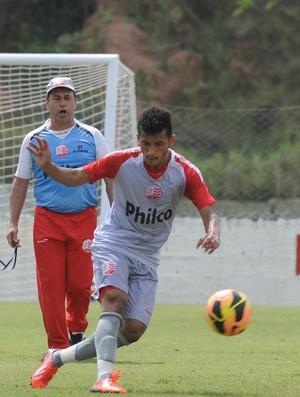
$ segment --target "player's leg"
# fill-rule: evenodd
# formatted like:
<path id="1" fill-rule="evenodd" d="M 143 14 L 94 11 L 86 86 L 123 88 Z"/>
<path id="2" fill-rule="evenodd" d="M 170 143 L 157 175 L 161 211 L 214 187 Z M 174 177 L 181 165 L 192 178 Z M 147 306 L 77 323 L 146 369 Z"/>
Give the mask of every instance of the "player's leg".
<path id="1" fill-rule="evenodd" d="M 41 366 L 32 376 L 31 381 L 32 388 L 45 388 L 61 366 L 69 362 L 80 361 L 97 356 L 98 378 L 90 391 L 99 392 L 105 392 L 126 393 L 125 390 L 115 383 L 119 375 L 114 373 L 112 368 L 115 361 L 116 351 L 118 344 L 118 331 L 122 322 L 122 316 L 115 312 L 103 312 L 101 313 L 96 332 L 84 341 L 65 349 L 55 351 L 50 349 L 45 357 Z M 120 290 L 114 289 L 115 300 L 118 300 L 118 294 L 121 300 L 126 300 L 126 294 Z M 124 345 L 123 340 L 120 345 Z M 110 297 L 113 297 L 111 292 Z"/>
<path id="2" fill-rule="evenodd" d="M 65 227 L 68 231 L 67 260 L 66 290 L 67 296 L 67 326 L 71 333 L 71 344 L 81 340 L 84 332 L 88 325 L 86 316 L 88 311 L 90 301 L 92 280 L 93 276 L 93 269 L 90 249 L 97 221 L 97 213 L 94 207 L 85 210 L 78 214 L 73 214 L 67 217 L 67 221 Z"/>
<path id="3" fill-rule="evenodd" d="M 116 382 L 118 375 L 113 373 L 112 362 L 108 368 L 106 359 L 110 362 L 115 360 L 115 356 L 116 335 L 115 331 L 118 327 L 122 320 L 118 315 L 111 313 L 107 314 L 103 313 L 98 324 L 97 331 L 84 341 L 65 349 L 55 351 L 51 350 L 47 353 L 41 366 L 32 376 L 31 383 L 32 388 L 45 388 L 61 366 L 70 362 L 81 361 L 92 358 L 96 356 L 95 339 L 96 334 L 100 351 L 103 349 L 103 355 L 99 351 L 100 361 L 100 365 L 104 372 L 112 371 L 102 379 L 98 379 L 91 389 L 92 391 L 126 393 L 125 389 L 121 388 Z M 123 346 L 129 343 L 125 340 L 121 340 L 123 336 L 117 335 L 117 347 Z M 126 324 L 132 324 L 138 320 L 133 320 L 133 322 L 129 319 Z"/>
<path id="4" fill-rule="evenodd" d="M 95 344 L 95 333 L 94 333 L 83 341 L 67 349 L 57 350 L 53 355 L 53 363 L 56 365 L 61 366 L 64 364 L 72 362 L 78 362 L 86 360 L 97 357 L 97 354 Z M 119 331 L 117 337 L 117 348 L 130 345 L 130 344 L 123 335 Z"/>
<path id="5" fill-rule="evenodd" d="M 61 366 L 64 364 L 72 362 L 78 362 L 97 357 L 97 353 L 95 345 L 95 338 L 96 332 L 91 335 L 85 340 L 69 348 L 64 349 L 55 351 L 52 358 L 53 364 L 57 366 Z M 131 319 L 126 319 L 125 321 L 127 329 L 131 336 L 136 334 L 136 329 L 140 329 L 140 335 L 145 331 L 146 327 L 145 325 L 137 320 Z M 117 348 L 124 346 L 128 346 L 130 343 L 119 330 L 117 334 Z M 104 326 L 102 331 L 106 332 L 107 328 L 105 324 L 110 322 L 106 319 L 104 319 L 108 321 L 103 321 Z M 97 340 L 101 339 L 100 331 L 98 333 Z M 103 323 L 99 321 L 97 328 L 98 331 L 100 329 L 99 323 L 101 324 Z M 100 319 L 103 317 L 100 315 Z"/>
<path id="6" fill-rule="evenodd" d="M 97 357 L 97 354 L 95 344 L 95 333 L 94 333 L 83 341 L 69 348 L 60 350 L 54 352 L 53 357 L 53 363 L 58 366 L 62 366 L 64 364 L 72 362 L 78 362 Z M 130 344 L 125 338 L 119 331 L 117 337 L 117 348 L 130 345 Z"/>
<path id="7" fill-rule="evenodd" d="M 128 344 L 139 340 L 145 331 L 150 321 L 155 301 L 155 297 L 157 286 L 157 274 L 156 270 L 146 266 L 138 261 L 130 259 L 119 254 L 115 254 L 109 253 L 109 261 L 101 261 L 102 265 L 100 296 L 103 313 L 100 318 L 95 336 L 95 345 L 97 353 L 98 376 L 96 382 L 91 389 L 91 391 L 102 392 L 116 392 L 123 393 L 127 392 L 115 383 L 116 379 L 113 371 L 118 343 L 118 335 L 122 337 Z M 99 285 L 97 275 L 100 272 L 95 272 L 95 285 Z M 120 316 L 125 316 L 126 320 L 122 322 Z M 105 268 L 109 271 L 105 275 Z M 107 268 L 104 263 L 108 264 Z"/>
<path id="8" fill-rule="evenodd" d="M 69 362 L 80 361 L 91 358 L 96 356 L 95 345 L 94 338 L 95 340 L 95 333 L 88 338 L 82 342 L 64 349 L 56 350 L 50 349 L 45 356 L 42 364 L 34 373 L 31 378 L 31 383 L 32 388 L 45 388 L 61 366 Z"/>
<path id="9" fill-rule="evenodd" d="M 33 238 L 36 261 L 36 268 L 37 284 L 39 301 L 43 317 L 44 326 L 48 337 L 48 347 L 57 349 L 69 347 L 69 339 L 66 327 L 65 302 L 65 271 L 66 255 L 63 231 L 57 223 L 56 214 L 44 208 L 37 207 L 35 211 L 35 219 L 33 229 Z"/>
<path id="10" fill-rule="evenodd" d="M 106 286 L 102 290 L 102 294 L 101 298 L 103 307 L 108 312 L 102 312 L 95 334 L 86 340 L 78 344 L 62 350 L 56 351 L 49 351 L 45 357 L 43 362 L 39 369 L 32 375 L 31 384 L 33 388 L 42 388 L 46 387 L 57 371 L 64 363 L 75 361 L 82 361 L 83 359 L 93 357 L 96 350 L 99 371 L 97 381 L 92 387 L 92 391 L 99 392 L 108 392 L 125 393 L 127 392 L 115 383 L 118 376 L 112 372 L 112 366 L 115 361 L 116 349 L 118 345 L 118 334 L 127 302 L 127 293 L 119 288 Z M 123 289 L 127 290 L 127 283 L 129 272 L 128 264 L 126 258 L 108 251 L 103 247 L 105 254 L 101 250 L 94 256 L 95 272 L 95 281 L 96 293 L 99 299 L 99 290 L 103 281 L 104 285 L 106 282 L 123 286 Z M 105 375 L 103 380 L 101 375 Z"/>
<path id="11" fill-rule="evenodd" d="M 127 293 L 118 288 L 108 286 L 101 291 L 101 301 L 102 311 L 95 334 L 95 346 L 97 354 L 97 363 L 98 373 L 97 380 L 89 391 L 96 392 L 100 392 L 127 393 L 126 390 L 119 386 L 116 382 L 119 377 L 119 373 L 114 373 L 113 369 L 116 359 L 116 352 L 118 345 L 118 336 L 120 327 L 123 322 L 123 315 L 125 311 L 127 303 Z M 106 291 L 102 293 L 104 289 Z"/>
<path id="12" fill-rule="evenodd" d="M 111 392 L 124 393 L 127 392 L 115 383 L 118 376 L 114 373 L 113 368 L 115 361 L 117 348 L 129 343 L 124 337 L 119 335 L 119 330 L 123 320 L 123 316 L 126 310 L 127 302 L 128 281 L 130 269 L 130 260 L 124 255 L 102 242 L 101 244 L 93 246 L 94 274 L 94 280 L 95 292 L 93 296 L 101 302 L 102 311 L 95 335 L 95 346 L 97 354 L 97 359 L 98 373 L 97 380 L 90 391 L 99 392 Z"/>
<path id="13" fill-rule="evenodd" d="M 139 320 L 131 318 L 127 318 L 123 320 L 123 324 L 120 329 L 118 335 L 118 347 L 125 346 L 127 346 L 133 343 L 138 341 L 145 332 L 148 326 Z"/>
<path id="14" fill-rule="evenodd" d="M 132 261 L 128 285 L 129 285 L 128 292 L 128 302 L 124 318 L 124 321 L 119 333 L 119 340 L 121 334 L 129 343 L 133 343 L 139 340 L 146 330 L 150 322 L 154 306 L 158 280 L 157 274 L 157 270 L 135 260 L 130 260 Z"/>
<path id="15" fill-rule="evenodd" d="M 102 294 L 101 297 L 103 311 L 100 317 L 96 332 L 85 341 L 69 348 L 55 352 L 50 352 L 46 358 L 46 363 L 41 366 L 32 376 L 32 387 L 45 387 L 57 371 L 59 367 L 68 362 L 77 361 L 81 361 L 88 358 L 94 357 L 96 349 L 97 354 L 98 372 L 97 380 L 91 390 L 95 392 L 105 392 L 126 393 L 126 391 L 116 383 L 118 376 L 112 370 L 115 359 L 117 347 L 120 347 L 129 344 L 128 340 L 119 331 L 122 320 L 122 315 L 127 305 L 127 293 L 121 289 L 116 287 L 106 286 L 101 289 Z M 99 253 L 95 256 L 95 283 L 98 291 L 99 285 L 108 283 L 122 285 L 125 291 L 127 288 L 127 281 L 129 277 L 129 269 L 130 261 L 124 256 L 110 252 L 107 256 Z M 127 326 L 124 327 L 125 335 L 129 335 L 133 341 L 138 339 L 144 332 L 146 328 L 145 324 L 138 320 L 132 319 L 126 319 Z M 142 314 L 135 314 L 141 317 L 146 323 L 151 319 L 149 312 L 146 317 Z M 147 300 L 146 307 L 153 308 L 154 303 L 153 299 Z M 155 272 L 151 271 L 151 276 L 155 279 L 151 286 L 156 288 Z M 140 313 L 143 309 L 141 308 L 135 311 L 131 308 L 131 313 Z M 147 291 L 151 291 L 149 287 L 145 286 Z M 150 272 L 148 270 L 143 276 Z M 155 293 L 149 295 L 154 297 Z M 105 248 L 103 247 L 104 252 L 107 252 Z M 134 295 L 130 295 L 132 300 Z M 137 328 L 137 324 L 142 325 Z M 98 274 L 102 272 L 107 274 Z"/>

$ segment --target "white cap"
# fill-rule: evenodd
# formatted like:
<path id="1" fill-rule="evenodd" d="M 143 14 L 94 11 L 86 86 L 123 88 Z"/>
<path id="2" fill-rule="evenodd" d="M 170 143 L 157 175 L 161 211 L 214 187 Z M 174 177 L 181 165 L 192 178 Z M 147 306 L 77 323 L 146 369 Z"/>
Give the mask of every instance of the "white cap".
<path id="1" fill-rule="evenodd" d="M 73 91 L 74 92 L 76 92 L 74 86 L 73 82 L 72 82 L 71 78 L 67 77 L 56 77 L 52 79 L 51 79 L 47 86 L 46 91 L 47 96 L 50 92 L 52 90 L 56 88 L 67 88 Z"/>

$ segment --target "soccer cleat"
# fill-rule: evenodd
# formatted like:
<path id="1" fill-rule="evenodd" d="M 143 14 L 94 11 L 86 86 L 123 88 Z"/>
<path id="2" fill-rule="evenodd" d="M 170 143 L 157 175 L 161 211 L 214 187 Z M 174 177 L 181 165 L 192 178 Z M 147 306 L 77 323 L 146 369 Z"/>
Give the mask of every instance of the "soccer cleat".
<path id="1" fill-rule="evenodd" d="M 85 340 L 85 336 L 84 333 L 80 332 L 81 333 L 71 333 L 73 332 L 69 330 L 70 345 L 74 345 Z"/>
<path id="2" fill-rule="evenodd" d="M 56 349 L 50 349 L 46 354 L 43 361 L 42 365 L 40 366 L 38 370 L 37 369 L 33 375 L 32 375 L 30 384 L 32 388 L 45 388 L 56 373 L 58 371 L 59 367 L 52 364 L 52 356 L 55 350 Z"/>
<path id="3" fill-rule="evenodd" d="M 90 390 L 90 392 L 109 393 L 118 393 L 127 394 L 127 391 L 115 383 L 119 377 L 120 375 L 120 371 L 116 372 L 118 373 L 112 372 L 112 375 L 103 380 L 100 380 L 95 383 Z"/>

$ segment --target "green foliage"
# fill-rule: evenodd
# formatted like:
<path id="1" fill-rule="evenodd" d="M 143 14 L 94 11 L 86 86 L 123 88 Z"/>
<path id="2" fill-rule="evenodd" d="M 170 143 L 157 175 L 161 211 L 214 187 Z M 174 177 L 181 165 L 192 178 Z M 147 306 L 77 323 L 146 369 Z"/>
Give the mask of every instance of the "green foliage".
<path id="1" fill-rule="evenodd" d="M 110 23 L 113 17 L 113 11 L 112 9 L 108 9 L 104 11 L 101 16 L 102 22 L 106 25 Z"/>
<path id="2" fill-rule="evenodd" d="M 156 0 L 151 2 L 144 0 L 134 2 L 130 2 L 130 6 L 125 12 L 129 20 L 133 21 L 146 31 L 152 33 L 148 37 L 154 45 L 160 43 L 159 47 L 164 44 L 170 44 L 170 37 L 178 32 L 183 21 L 184 17 L 182 5 L 180 2 L 172 0 Z M 155 28 L 153 28 L 155 23 Z"/>
<path id="3" fill-rule="evenodd" d="M 250 9 L 260 5 L 262 2 L 261 0 L 236 0 L 237 6 L 237 7 L 234 11 L 233 15 L 235 16 L 239 16 L 246 12 Z M 277 4 L 278 0 L 264 0 L 262 5 L 266 8 L 265 9 L 269 11 L 270 10 Z"/>
<path id="4" fill-rule="evenodd" d="M 58 38 L 66 34 L 71 34 L 76 31 L 80 31 L 86 19 L 95 9 L 96 0 L 72 0 L 72 5 L 68 2 L 62 2 L 59 0 L 53 0 L 50 2 L 42 2 L 38 0 L 10 0 L 1 2 L 1 12 L 0 31 L 2 39 L 2 52 L 43 52 L 54 51 L 55 44 Z"/>
<path id="5" fill-rule="evenodd" d="M 0 30 L 3 52 L 77 52 L 83 49 L 92 52 L 103 52 L 105 48 L 105 30 L 115 14 L 138 25 L 147 36 L 148 52 L 154 59 L 160 60 L 163 71 L 173 77 L 171 67 L 168 63 L 169 56 L 180 50 L 201 55 L 198 67 L 201 72 L 201 84 L 193 86 L 193 76 L 178 76 L 181 82 L 177 89 L 182 95 L 174 95 L 174 103 L 181 106 L 214 108 L 267 107 L 294 106 L 299 103 L 300 93 L 299 75 L 300 59 L 297 55 L 300 36 L 298 15 L 300 7 L 298 0 L 281 1 L 275 0 L 230 0 L 222 2 L 215 0 L 206 1 L 190 0 L 185 2 L 176 0 L 141 0 L 133 2 L 123 1 L 74 0 L 71 7 L 68 2 L 55 1 L 43 2 L 36 0 L 2 0 Z M 101 8 L 100 19 L 98 25 L 87 24 L 87 18 L 95 12 L 98 4 Z M 137 90 L 144 95 L 139 99 L 143 100 L 150 95 L 137 80 Z M 89 36 L 90 28 L 94 33 Z"/>
<path id="6" fill-rule="evenodd" d="M 33 53 L 58 52 L 65 53 L 80 52 L 81 48 L 89 52 L 104 52 L 107 27 L 117 13 L 123 18 L 139 26 L 146 35 L 148 44 L 147 55 L 160 62 L 163 72 L 170 76 L 171 86 L 176 85 L 177 77 L 180 82 L 176 94 L 172 97 L 177 108 L 174 112 L 174 124 L 178 138 L 176 147 L 197 163 L 209 182 L 216 197 L 223 199 L 265 201 L 272 197 L 285 198 L 300 197 L 299 184 L 299 117 L 296 113 L 300 98 L 300 58 L 297 54 L 300 39 L 299 18 L 300 5 L 298 0 L 281 1 L 275 0 L 230 0 L 222 2 L 217 0 L 203 1 L 154 0 L 124 1 L 102 0 L 72 1 L 72 5 L 56 0 L 47 3 L 36 0 L 2 0 L 0 28 L 3 52 L 26 52 Z M 181 76 L 174 75 L 168 62 L 170 55 L 177 51 L 185 51 L 199 55 L 201 60 L 195 70 L 199 70 L 199 84 L 195 84 L 195 77 L 192 73 Z M 151 92 L 156 89 L 163 90 L 163 86 L 155 87 L 146 65 L 140 64 L 135 69 L 137 97 L 139 102 L 151 102 Z M 12 154 L 13 139 L 8 136 L 4 147 L 0 148 L 5 156 Z M 87 23 L 87 18 L 95 12 L 98 2 L 101 9 L 97 23 L 93 25 Z M 1 173 L 9 172 L 7 166 L 3 164 Z M 285 115 L 285 120 L 279 115 L 281 106 Z M 1 123 L 1 130 L 5 130 L 5 123 Z"/>
<path id="7" fill-rule="evenodd" d="M 85 33 L 77 31 L 72 34 L 66 33 L 68 34 L 61 35 L 58 39 L 53 48 L 52 51 L 56 53 L 79 53 L 81 40 L 83 39 Z"/>
<path id="8" fill-rule="evenodd" d="M 272 152 L 267 155 L 262 152 L 256 152 L 248 155 L 236 150 L 229 151 L 229 153 L 223 154 L 219 152 L 208 158 L 200 158 L 194 150 L 186 151 L 182 148 L 175 148 L 196 164 L 204 174 L 205 180 L 209 182 L 209 186 L 215 197 L 221 200 L 258 201 L 266 201 L 272 198 L 284 199 L 300 197 L 300 159 L 299 155 L 300 147 L 300 142 L 294 143 L 286 142 L 279 146 L 278 149 Z"/>
<path id="9" fill-rule="evenodd" d="M 208 109 L 172 107 L 174 131 L 177 137 L 174 149 L 187 157 L 201 169 L 213 193 L 219 200 L 266 201 L 273 197 L 283 199 L 300 197 L 299 179 L 300 175 L 299 169 L 300 162 L 298 154 L 300 149 L 299 118 L 299 108 L 273 109 L 250 109 L 246 110 L 238 109 Z"/>
<path id="10" fill-rule="evenodd" d="M 150 99 L 148 95 L 149 89 L 151 85 L 151 80 L 144 65 L 139 65 L 135 72 L 136 92 L 137 96 L 141 101 L 145 101 L 149 102 L 151 100 Z"/>
<path id="11" fill-rule="evenodd" d="M 175 0 L 147 2 L 143 0 L 124 10 L 129 19 L 138 24 L 142 30 L 148 34 L 148 39 L 156 58 L 161 60 L 166 72 L 169 72 L 167 62 L 168 56 L 172 51 L 189 50 L 204 56 L 204 62 L 198 66 L 204 76 L 202 87 L 192 87 L 190 76 L 186 76 L 186 85 L 181 89 L 182 97 L 176 96 L 176 105 L 219 108 L 276 107 L 283 105 L 294 105 L 299 103 L 300 91 L 295 84 L 296 73 L 291 73 L 290 68 L 296 71 L 299 66 L 299 57 L 295 56 L 300 36 L 298 25 L 299 3 L 295 0 L 287 2 L 278 2 L 274 0 L 245 0 L 220 2 L 216 1 L 204 2 L 195 1 L 181 2 Z"/>

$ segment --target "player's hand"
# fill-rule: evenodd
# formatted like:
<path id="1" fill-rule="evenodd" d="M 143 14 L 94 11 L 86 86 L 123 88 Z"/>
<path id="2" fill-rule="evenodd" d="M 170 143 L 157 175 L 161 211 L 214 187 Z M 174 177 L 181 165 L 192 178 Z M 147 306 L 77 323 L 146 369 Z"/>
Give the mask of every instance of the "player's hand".
<path id="1" fill-rule="evenodd" d="M 197 242 L 196 246 L 197 250 L 199 247 L 203 248 L 206 253 L 211 254 L 219 247 L 220 243 L 220 238 L 213 235 L 208 235 L 208 234 L 203 237 Z"/>
<path id="2" fill-rule="evenodd" d="M 18 229 L 16 226 L 12 225 L 9 226 L 8 232 L 6 237 L 9 245 L 13 248 L 17 248 L 21 247 L 20 242 L 20 241 L 17 237 L 18 233 Z"/>
<path id="3" fill-rule="evenodd" d="M 43 169 L 47 168 L 47 166 L 51 164 L 51 154 L 47 140 L 43 138 L 37 136 L 33 139 L 37 141 L 35 143 L 32 139 L 28 147 L 27 145 L 27 149 L 35 156 L 35 159 L 38 165 Z"/>

